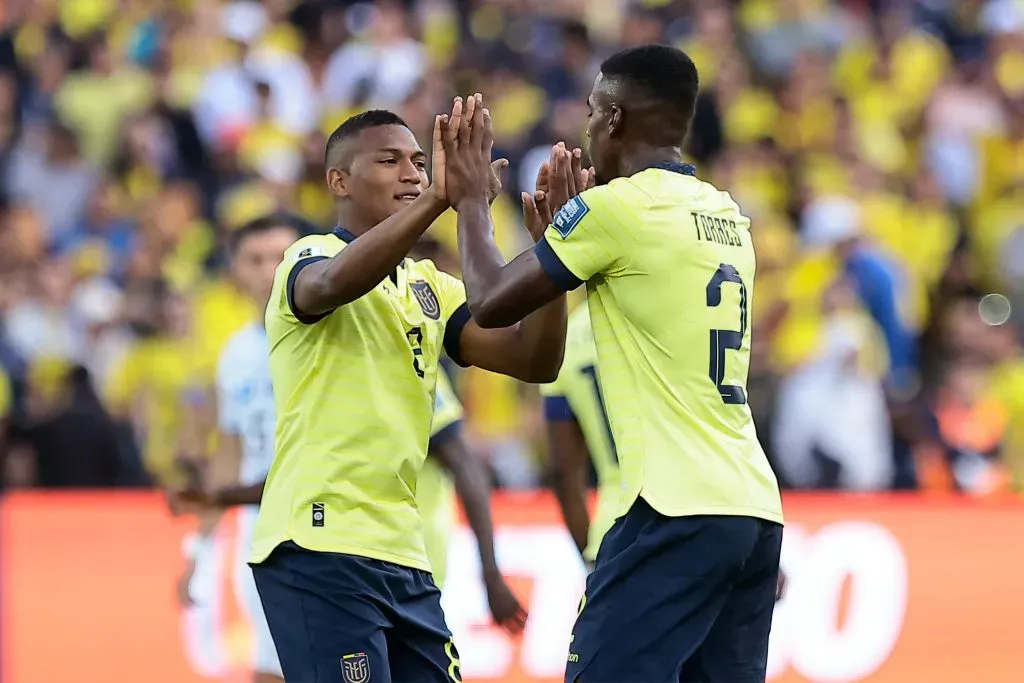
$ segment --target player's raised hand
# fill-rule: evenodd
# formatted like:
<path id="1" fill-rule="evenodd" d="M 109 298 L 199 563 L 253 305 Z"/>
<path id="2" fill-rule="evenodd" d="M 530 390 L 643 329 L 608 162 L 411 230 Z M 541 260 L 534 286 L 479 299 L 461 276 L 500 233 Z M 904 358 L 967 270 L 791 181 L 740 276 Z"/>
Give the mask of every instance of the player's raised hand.
<path id="1" fill-rule="evenodd" d="M 524 213 L 524 223 L 535 243 L 541 239 L 546 229 L 552 222 L 553 216 L 547 201 L 547 194 L 543 191 L 537 191 L 532 196 L 527 192 L 522 193 L 522 198 Z"/>
<path id="2" fill-rule="evenodd" d="M 504 158 L 500 158 L 491 162 L 491 179 L 489 191 L 489 201 L 492 203 L 500 194 L 503 188 L 505 174 L 509 165 L 509 160 Z"/>
<path id="3" fill-rule="evenodd" d="M 489 113 L 486 119 L 481 95 L 477 94 L 468 98 L 464 110 L 458 98 L 453 107 L 453 112 L 442 134 L 445 159 L 445 191 L 449 202 L 455 207 L 463 200 L 469 198 L 489 199 L 494 177 L 490 156 L 493 138 L 489 123 Z"/>
<path id="4" fill-rule="evenodd" d="M 489 607 L 495 622 L 512 635 L 519 635 L 525 627 L 528 615 L 503 578 L 498 575 L 491 578 L 486 578 L 485 583 Z"/>
<path id="5" fill-rule="evenodd" d="M 446 170 L 443 132 L 446 128 L 450 119 L 450 115 L 436 115 L 435 118 L 432 139 L 431 168 L 432 173 L 430 189 L 440 201 L 448 202 L 445 183 Z"/>
<path id="6" fill-rule="evenodd" d="M 576 153 L 582 153 L 578 149 L 570 152 L 561 141 L 553 147 L 549 167 L 547 200 L 553 214 L 558 212 L 569 200 L 577 195 L 576 180 L 573 173 L 574 158 Z"/>

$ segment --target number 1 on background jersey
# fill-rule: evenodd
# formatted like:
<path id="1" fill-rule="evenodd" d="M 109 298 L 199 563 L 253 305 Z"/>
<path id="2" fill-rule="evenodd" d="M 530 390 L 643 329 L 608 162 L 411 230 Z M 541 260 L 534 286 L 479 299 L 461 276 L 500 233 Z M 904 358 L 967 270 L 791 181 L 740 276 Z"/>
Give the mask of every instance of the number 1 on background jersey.
<path id="1" fill-rule="evenodd" d="M 588 365 L 580 371 L 589 378 L 598 408 L 600 412 L 608 441 L 613 458 L 617 464 L 618 458 L 613 435 L 603 398 L 597 372 L 596 366 L 592 365 Z"/>
<path id="2" fill-rule="evenodd" d="M 747 288 L 735 267 L 727 264 L 721 264 L 706 287 L 706 302 L 708 307 L 718 307 L 722 300 L 722 286 L 726 283 L 734 283 L 740 287 L 740 328 L 738 332 L 734 330 L 714 329 L 710 330 L 709 378 L 716 384 L 724 404 L 741 405 L 747 403 L 745 391 L 741 386 L 724 384 L 726 349 L 739 350 L 746 332 L 747 322 Z"/>

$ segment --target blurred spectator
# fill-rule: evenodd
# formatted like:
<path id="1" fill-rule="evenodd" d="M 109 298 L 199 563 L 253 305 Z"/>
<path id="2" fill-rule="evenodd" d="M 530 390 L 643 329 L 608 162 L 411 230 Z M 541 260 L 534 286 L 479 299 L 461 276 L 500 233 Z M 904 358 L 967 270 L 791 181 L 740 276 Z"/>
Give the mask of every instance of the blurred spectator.
<path id="1" fill-rule="evenodd" d="M 83 367 L 70 365 L 61 359 L 39 358 L 31 369 L 25 417 L 14 425 L 10 434 L 10 448 L 5 459 L 4 478 L 6 487 L 76 488 L 109 487 L 119 484 L 120 460 L 115 426 L 93 389 L 88 372 Z"/>

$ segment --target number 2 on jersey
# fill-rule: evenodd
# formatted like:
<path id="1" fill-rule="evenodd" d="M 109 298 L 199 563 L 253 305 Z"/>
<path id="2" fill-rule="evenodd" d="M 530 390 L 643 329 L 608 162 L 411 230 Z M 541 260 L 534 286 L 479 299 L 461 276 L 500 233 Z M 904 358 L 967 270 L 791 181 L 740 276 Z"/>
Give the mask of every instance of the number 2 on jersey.
<path id="1" fill-rule="evenodd" d="M 722 301 L 722 288 L 725 283 L 734 283 L 740 287 L 740 330 L 710 329 L 709 378 L 716 384 L 724 404 L 740 405 L 748 403 L 743 386 L 724 384 L 726 350 L 740 350 L 746 332 L 747 322 L 747 304 L 748 298 L 746 286 L 735 267 L 727 264 L 721 264 L 706 288 L 706 302 L 708 307 L 718 307 Z"/>

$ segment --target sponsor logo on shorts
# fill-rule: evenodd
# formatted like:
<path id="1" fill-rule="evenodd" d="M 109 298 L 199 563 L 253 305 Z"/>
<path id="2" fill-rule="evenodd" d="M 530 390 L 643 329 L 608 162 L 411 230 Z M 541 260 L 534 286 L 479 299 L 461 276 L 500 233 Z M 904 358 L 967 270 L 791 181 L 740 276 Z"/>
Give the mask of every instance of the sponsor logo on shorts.
<path id="1" fill-rule="evenodd" d="M 316 502 L 312 504 L 312 527 L 324 527 L 325 523 L 325 509 L 323 503 Z"/>
<path id="2" fill-rule="evenodd" d="M 424 281 L 413 281 L 410 285 L 413 292 L 424 314 L 430 319 L 437 320 L 440 318 L 440 308 L 438 300 L 429 283 Z"/>
<path id="3" fill-rule="evenodd" d="M 368 656 L 364 653 L 354 653 L 342 656 L 341 663 L 343 678 L 346 683 L 367 683 L 371 677 Z"/>

